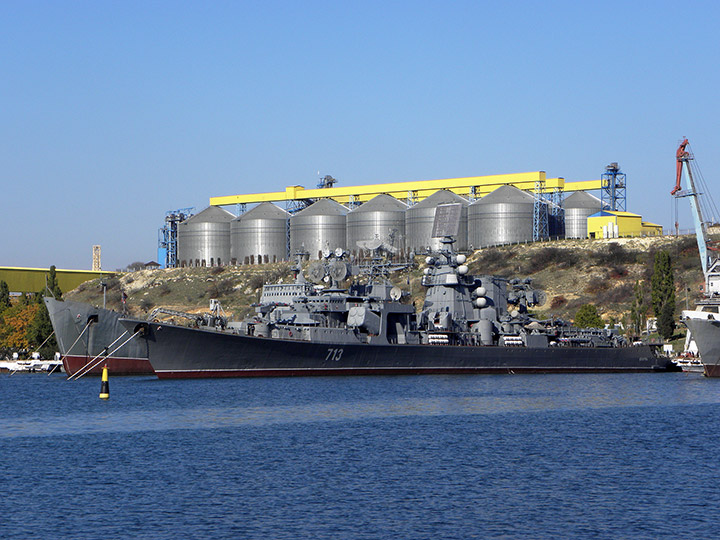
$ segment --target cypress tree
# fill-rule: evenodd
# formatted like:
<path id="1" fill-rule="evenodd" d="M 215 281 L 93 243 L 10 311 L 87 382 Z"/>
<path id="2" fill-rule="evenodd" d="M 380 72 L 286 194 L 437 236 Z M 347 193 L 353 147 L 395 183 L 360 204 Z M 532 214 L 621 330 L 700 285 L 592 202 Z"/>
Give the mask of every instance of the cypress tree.
<path id="1" fill-rule="evenodd" d="M 662 310 L 657 322 L 658 331 L 664 339 L 670 339 L 673 335 L 675 327 L 674 312 L 675 308 L 673 303 L 668 302 L 663 305 Z"/>
<path id="2" fill-rule="evenodd" d="M 50 295 L 59 300 L 63 296 L 57 281 L 56 270 L 56 266 L 51 265 L 46 281 L 46 290 L 35 294 L 35 300 L 40 306 L 35 317 L 27 329 L 26 335 L 29 342 L 32 347 L 36 348 L 45 343 L 39 351 L 42 357 L 47 358 L 51 358 L 57 349 L 57 343 L 54 336 L 45 342 L 45 341 L 53 332 L 53 328 L 50 320 L 49 313 L 43 299 L 44 295 Z"/>
<path id="3" fill-rule="evenodd" d="M 631 327 L 635 336 L 640 336 L 645 325 L 645 319 L 647 311 L 647 307 L 645 303 L 645 290 L 642 283 L 638 280 L 635 285 L 634 290 L 634 297 L 631 309 Z"/>
<path id="4" fill-rule="evenodd" d="M 658 328 L 659 332 L 664 339 L 668 339 L 672 337 L 675 326 L 674 316 L 675 312 L 675 290 L 674 279 L 670 256 L 667 251 L 660 251 L 655 256 L 653 275 L 651 281 L 651 299 L 653 310 L 658 322 Z"/>
<path id="5" fill-rule="evenodd" d="M 56 272 L 56 268 L 53 264 L 52 266 L 50 266 L 46 284 L 47 289 L 51 292 L 53 297 L 58 300 L 62 299 L 62 292 L 60 288 L 57 279 Z"/>

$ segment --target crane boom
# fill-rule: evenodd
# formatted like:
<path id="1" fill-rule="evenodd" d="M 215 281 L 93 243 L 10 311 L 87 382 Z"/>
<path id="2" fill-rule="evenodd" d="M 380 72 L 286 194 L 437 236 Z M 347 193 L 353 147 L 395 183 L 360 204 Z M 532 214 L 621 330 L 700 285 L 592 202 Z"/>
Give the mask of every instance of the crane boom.
<path id="1" fill-rule="evenodd" d="M 689 143 L 685 137 L 676 152 L 676 185 L 671 194 L 677 198 L 682 197 L 689 197 L 696 237 L 703 274 L 705 278 L 705 294 L 709 296 L 720 294 L 720 260 L 710 256 L 708 249 L 709 244 L 707 227 L 707 223 L 704 218 L 699 198 L 700 194 L 697 190 L 690 163 L 695 158 L 687 148 Z M 684 176 L 687 190 L 681 191 L 681 180 Z"/>

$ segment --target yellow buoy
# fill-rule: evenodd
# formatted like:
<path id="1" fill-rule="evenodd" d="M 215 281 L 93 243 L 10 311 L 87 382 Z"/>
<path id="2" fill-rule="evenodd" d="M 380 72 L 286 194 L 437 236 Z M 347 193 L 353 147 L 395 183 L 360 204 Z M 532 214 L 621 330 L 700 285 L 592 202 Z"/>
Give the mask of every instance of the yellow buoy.
<path id="1" fill-rule="evenodd" d="M 100 399 L 109 399 L 109 390 L 108 373 L 108 369 L 106 364 L 103 368 L 102 373 L 101 384 L 101 388 L 99 396 Z"/>

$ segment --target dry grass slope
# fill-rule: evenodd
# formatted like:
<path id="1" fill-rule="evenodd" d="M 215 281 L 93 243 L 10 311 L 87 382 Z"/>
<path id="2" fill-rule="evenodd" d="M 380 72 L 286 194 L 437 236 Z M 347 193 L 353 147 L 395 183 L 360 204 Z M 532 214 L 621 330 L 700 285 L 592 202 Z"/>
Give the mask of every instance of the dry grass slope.
<path id="1" fill-rule="evenodd" d="M 471 253 L 468 260 L 471 273 L 500 275 L 507 277 L 531 277 L 535 286 L 547 292 L 547 303 L 535 310 L 538 315 L 572 318 L 576 310 L 585 303 L 594 303 L 605 320 L 621 320 L 630 310 L 636 281 L 644 282 L 648 293 L 655 252 L 667 250 L 672 258 L 675 271 L 678 310 L 684 308 L 686 289 L 690 305 L 699 296 L 702 277 L 694 235 L 693 236 L 583 241 L 569 240 L 490 248 Z M 207 310 L 211 298 L 219 299 L 227 313 L 240 318 L 252 312 L 251 304 L 257 301 L 263 284 L 293 280 L 289 262 L 255 266 L 146 270 L 123 274 L 107 281 L 107 307 L 120 310 L 122 290 L 128 295 L 127 307 L 134 315 L 143 315 L 159 306 L 183 311 L 198 312 Z M 396 284 L 410 293 L 410 301 L 421 307 L 424 294 L 420 281 L 424 257 L 417 257 L 418 267 L 393 277 Z M 86 283 L 65 295 L 69 299 L 102 305 L 103 299 L 99 280 Z"/>

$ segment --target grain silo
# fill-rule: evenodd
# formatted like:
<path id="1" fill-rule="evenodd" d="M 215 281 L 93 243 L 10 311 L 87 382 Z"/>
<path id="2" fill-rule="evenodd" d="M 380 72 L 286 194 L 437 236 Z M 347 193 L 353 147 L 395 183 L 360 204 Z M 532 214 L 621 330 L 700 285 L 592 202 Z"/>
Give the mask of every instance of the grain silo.
<path id="1" fill-rule="evenodd" d="M 432 251 L 442 248 L 441 238 L 432 238 L 432 233 L 436 209 L 438 205 L 457 203 L 462 205 L 459 231 L 454 244 L 454 249 L 460 251 L 466 250 L 468 246 L 467 237 L 467 209 L 469 202 L 462 197 L 448 190 L 440 190 L 411 207 L 407 209 L 405 216 L 406 242 L 406 249 L 419 253 L 424 252 L 428 249 Z"/>
<path id="2" fill-rule="evenodd" d="M 311 259 L 321 259 L 321 253 L 325 248 L 333 251 L 338 247 L 346 250 L 346 230 L 348 209 L 331 199 L 322 199 L 315 202 L 308 207 L 290 217 L 290 240 L 291 254 L 301 251 L 307 251 Z"/>
<path id="3" fill-rule="evenodd" d="M 582 191 L 578 191 L 567 197 L 564 202 L 565 224 L 565 238 L 587 238 L 588 234 L 587 223 L 587 217 L 600 211 L 602 207 L 602 203 L 600 199 L 588 193 Z"/>
<path id="4" fill-rule="evenodd" d="M 231 256 L 234 264 L 261 264 L 287 260 L 287 246 L 288 222 L 289 214 L 284 210 L 269 202 L 264 202 L 240 216 L 231 222 Z"/>
<path id="5" fill-rule="evenodd" d="M 535 200 L 533 196 L 513 186 L 506 185 L 500 187 L 481 199 L 470 204 L 468 208 L 468 243 L 475 249 L 488 246 L 530 241 L 533 239 L 533 213 Z"/>
<path id="6" fill-rule="evenodd" d="M 211 206 L 178 225 L 177 259 L 180 266 L 219 266 L 230 263 L 230 222 L 235 218 L 234 214 L 216 206 Z"/>
<path id="7" fill-rule="evenodd" d="M 347 214 L 347 249 L 356 254 L 363 248 L 358 243 L 364 244 L 378 239 L 386 245 L 391 245 L 401 254 L 405 249 L 405 213 L 407 205 L 391 196 L 384 194 L 380 194 Z"/>

